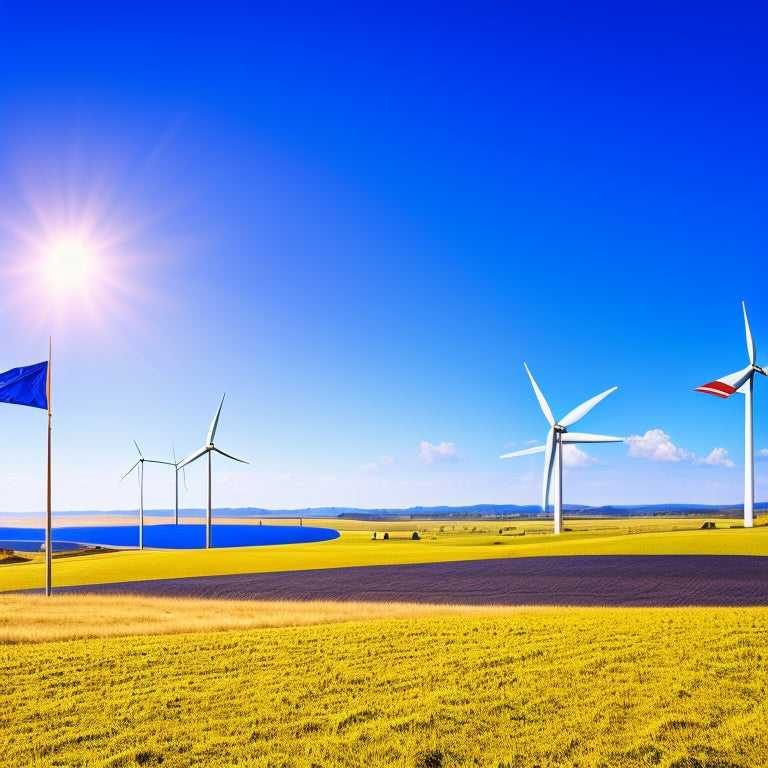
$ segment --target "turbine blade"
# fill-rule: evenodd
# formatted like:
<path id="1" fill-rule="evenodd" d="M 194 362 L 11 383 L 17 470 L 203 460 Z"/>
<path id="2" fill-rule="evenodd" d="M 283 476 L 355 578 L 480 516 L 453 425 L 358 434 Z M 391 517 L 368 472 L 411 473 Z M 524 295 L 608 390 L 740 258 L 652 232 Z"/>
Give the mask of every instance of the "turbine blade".
<path id="1" fill-rule="evenodd" d="M 140 463 L 140 461 L 137 461 L 120 479 L 118 482 L 120 482 L 132 472 Z"/>
<path id="2" fill-rule="evenodd" d="M 695 388 L 695 391 L 711 394 L 725 399 L 740 389 L 754 374 L 755 370 L 751 364 L 741 370 L 728 375 L 716 380 Z"/>
<path id="3" fill-rule="evenodd" d="M 140 456 L 142 456 L 142 453 L 135 439 L 133 441 L 139 455 Z"/>
<path id="4" fill-rule="evenodd" d="M 180 462 L 177 466 L 178 469 L 180 469 L 196 460 L 207 453 L 211 449 L 207 446 L 204 446 L 188 456 Z"/>
<path id="5" fill-rule="evenodd" d="M 753 338 L 751 333 L 746 311 L 745 302 L 742 301 L 746 334 L 746 340 L 750 363 L 751 365 L 755 365 L 756 355 L 756 350 Z"/>
<path id="6" fill-rule="evenodd" d="M 618 388 L 615 386 L 611 388 L 583 403 L 566 415 L 559 423 L 564 427 L 568 427 L 580 419 L 590 411 L 593 407 Z"/>
<path id="7" fill-rule="evenodd" d="M 171 462 L 157 460 L 145 459 L 143 460 L 147 463 L 154 463 L 167 465 L 176 467 L 175 463 Z"/>
<path id="8" fill-rule="evenodd" d="M 224 452 L 219 449 L 214 447 L 212 450 L 219 453 L 224 456 L 231 459 L 239 462 L 242 463 L 250 464 L 250 463 L 244 460 L 239 459 L 231 455 Z"/>
<path id="9" fill-rule="evenodd" d="M 519 456 L 541 452 L 546 451 L 546 446 L 542 445 L 518 451 L 505 454 L 498 458 L 503 459 Z"/>
<path id="10" fill-rule="evenodd" d="M 620 437 L 607 436 L 582 433 L 572 433 L 566 432 L 561 437 L 562 442 L 567 443 L 592 443 L 615 442 L 622 442 L 626 438 Z"/>
<path id="11" fill-rule="evenodd" d="M 172 445 L 172 451 L 174 460 L 173 464 L 175 468 L 177 475 L 179 470 L 179 463 L 176 456 L 175 451 L 175 446 Z M 188 490 L 186 482 L 186 475 L 185 470 L 186 469 L 182 468 L 183 482 L 185 490 Z"/>
<path id="12" fill-rule="evenodd" d="M 551 478 L 555 455 L 554 450 L 555 433 L 554 429 L 550 429 L 547 437 L 544 469 L 543 492 L 543 511 L 546 512 Z"/>
<path id="13" fill-rule="evenodd" d="M 535 393 L 541 408 L 550 426 L 554 426 L 555 420 L 551 410 L 544 396 L 533 377 L 525 362 L 524 365 L 530 379 Z"/>
<path id="14" fill-rule="evenodd" d="M 212 445 L 214 438 L 221 410 L 223 405 L 224 399 L 226 393 L 224 393 L 218 408 L 215 416 L 210 426 L 207 439 L 207 445 Z"/>

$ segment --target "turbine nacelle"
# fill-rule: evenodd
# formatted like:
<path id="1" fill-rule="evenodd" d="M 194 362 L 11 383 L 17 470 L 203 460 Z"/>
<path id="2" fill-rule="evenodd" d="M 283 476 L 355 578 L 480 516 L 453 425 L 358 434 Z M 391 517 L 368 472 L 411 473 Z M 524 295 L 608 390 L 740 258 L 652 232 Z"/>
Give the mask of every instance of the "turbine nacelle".
<path id="1" fill-rule="evenodd" d="M 514 452 L 503 455 L 499 458 L 507 458 L 540 452 L 545 452 L 545 461 L 542 509 L 546 511 L 552 477 L 556 459 L 562 460 L 562 444 L 585 443 L 621 442 L 624 438 L 583 433 L 569 433 L 568 428 L 585 416 L 596 405 L 618 388 L 615 386 L 591 398 L 575 408 L 559 421 L 555 420 L 551 410 L 541 390 L 538 386 L 527 365 L 523 363 L 542 411 L 550 426 L 545 445 Z M 556 478 L 556 492 L 555 531 L 559 534 L 559 517 L 561 513 L 560 473 L 559 468 Z"/>
<path id="2" fill-rule="evenodd" d="M 745 441 L 744 482 L 744 527 L 752 527 L 754 522 L 754 449 L 752 408 L 753 404 L 753 383 L 756 372 L 768 377 L 768 373 L 762 367 L 756 364 L 756 349 L 750 328 L 744 300 L 742 303 L 749 364 L 741 370 L 695 388 L 695 391 L 711 394 L 724 399 L 738 391 L 745 396 L 745 426 L 744 437 Z"/>
<path id="3" fill-rule="evenodd" d="M 768 377 L 768 374 L 762 367 L 756 364 L 756 347 L 751 332 L 744 302 L 742 302 L 745 326 L 749 363 L 745 368 L 695 388 L 695 391 L 711 394 L 724 399 L 737 392 L 747 395 L 749 388 L 748 384 L 752 381 L 756 372 Z"/>
<path id="4" fill-rule="evenodd" d="M 120 479 L 119 483 L 126 477 L 137 467 L 143 468 L 143 463 L 150 463 L 163 464 L 171 466 L 177 466 L 173 463 L 159 460 L 146 459 L 143 455 L 138 445 L 134 439 L 133 442 L 139 455 L 138 459 L 124 475 Z"/>
<path id="5" fill-rule="evenodd" d="M 209 429 L 205 444 L 200 448 L 188 456 L 176 465 L 177 469 L 182 469 L 203 456 L 209 456 L 208 467 L 207 500 L 208 498 L 206 520 L 206 548 L 210 548 L 211 544 L 211 522 L 212 518 L 211 499 L 211 464 L 210 457 L 213 452 L 218 453 L 225 457 L 241 463 L 249 463 L 224 452 L 214 446 L 214 438 L 224 400 L 225 395 L 224 393 Z"/>
<path id="6" fill-rule="evenodd" d="M 143 463 L 150 463 L 163 464 L 176 467 L 175 463 L 157 460 L 147 459 L 144 457 L 137 443 L 134 438 L 133 442 L 139 455 L 139 457 L 135 464 L 120 478 L 120 482 L 132 472 L 135 468 L 139 468 L 138 474 L 139 494 L 139 548 L 143 550 L 143 520 L 144 516 L 143 503 L 143 482 L 144 476 Z"/>

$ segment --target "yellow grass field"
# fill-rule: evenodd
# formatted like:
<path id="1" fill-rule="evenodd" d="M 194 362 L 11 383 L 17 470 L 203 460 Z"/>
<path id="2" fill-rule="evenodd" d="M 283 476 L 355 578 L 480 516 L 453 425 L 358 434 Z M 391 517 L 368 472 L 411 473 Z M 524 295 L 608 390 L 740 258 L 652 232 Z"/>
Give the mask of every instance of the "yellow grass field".
<path id="1" fill-rule="evenodd" d="M 409 619 L 392 606 L 392 617 L 303 626 L 301 615 L 290 620 L 299 626 L 68 640 L 47 640 L 44 626 L 34 642 L 8 642 L 0 646 L 4 690 L 0 702 L 0 765 L 9 767 L 220 766 L 307 768 L 342 766 L 557 768 L 761 768 L 768 752 L 765 609 L 602 609 L 523 608 L 452 615 L 453 609 L 419 606 Z M 144 601 L 122 611 L 160 614 L 166 608 L 192 621 L 207 609 L 197 601 L 171 607 Z M 71 614 L 104 614 L 89 595 L 51 597 Z M 339 620 L 332 605 L 315 606 L 305 618 Z M 33 596 L 6 596 L 3 600 L 44 600 Z M 244 608 L 255 621 L 264 607 Z M 227 615 L 231 606 L 219 605 L 219 613 Z M 29 603 L 27 610 L 37 612 L 40 603 Z"/>
<path id="2" fill-rule="evenodd" d="M 703 519 L 638 518 L 630 520 L 567 520 L 565 526 L 574 529 L 557 537 L 542 531 L 551 530 L 551 521 L 470 521 L 436 522 L 412 521 L 392 523 L 373 529 L 369 522 L 328 520 L 323 523 L 341 528 L 340 539 L 320 543 L 206 550 L 164 550 L 124 551 L 78 557 L 55 557 L 53 568 L 53 587 L 152 579 L 408 563 L 442 562 L 496 558 L 544 556 L 634 554 L 693 554 L 768 555 L 768 525 L 752 528 L 728 527 L 735 522 L 719 520 L 717 530 L 701 530 Z M 0 592 L 43 587 L 45 579 L 42 557 L 35 562 L 0 565 Z M 420 531 L 421 541 L 411 541 L 411 532 Z M 390 540 L 382 541 L 383 532 L 390 532 Z M 379 534 L 376 541 L 370 540 L 374 529 Z"/>
<path id="3" fill-rule="evenodd" d="M 43 565 L 39 562 L 0 565 L 0 652 L 3 691 L 0 697 L 0 766 L 93 768 L 111 766 L 325 768 L 336 766 L 431 768 L 486 766 L 490 768 L 763 768 L 768 750 L 768 610 L 761 608 L 514 608 L 396 604 L 234 601 L 86 595 L 7 595 L 8 590 L 42 586 Z M 371 541 L 372 529 L 357 521 L 338 521 L 342 537 L 326 543 L 204 551 L 131 551 L 55 559 L 54 586 L 152 578 L 487 558 L 584 554 L 768 554 L 768 528 L 732 528 L 723 520 L 716 530 L 701 530 L 701 520 L 627 520 L 567 521 L 572 531 L 556 539 L 544 521 L 399 523 L 378 528 L 379 539 Z M 421 541 L 410 541 L 412 530 L 420 531 Z"/>

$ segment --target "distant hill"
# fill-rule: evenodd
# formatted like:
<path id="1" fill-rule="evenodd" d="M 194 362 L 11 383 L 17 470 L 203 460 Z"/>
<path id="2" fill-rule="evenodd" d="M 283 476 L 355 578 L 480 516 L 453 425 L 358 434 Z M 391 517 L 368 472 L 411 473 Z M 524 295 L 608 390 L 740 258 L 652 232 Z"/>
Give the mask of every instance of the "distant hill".
<path id="1" fill-rule="evenodd" d="M 468 506 L 418 506 L 406 508 L 369 508 L 327 507 L 272 510 L 252 507 L 240 508 L 217 508 L 213 510 L 216 517 L 252 517 L 260 518 L 291 517 L 296 518 L 327 517 L 374 520 L 397 518 L 406 519 L 469 518 L 544 518 L 553 516 L 551 511 L 545 514 L 538 505 L 507 505 L 480 504 Z M 592 517 L 675 516 L 698 516 L 703 514 L 722 517 L 739 517 L 743 515 L 743 505 L 668 504 L 591 506 L 565 504 L 564 513 L 569 516 Z M 179 512 L 184 517 L 202 517 L 206 513 L 201 509 L 184 509 Z M 173 510 L 144 511 L 148 515 L 171 515 Z M 768 511 L 768 502 L 755 503 L 755 511 Z"/>
<path id="2" fill-rule="evenodd" d="M 214 508 L 214 517 L 287 518 L 334 517 L 344 519 L 383 520 L 388 519 L 488 518 L 493 519 L 526 518 L 552 518 L 551 511 L 545 514 L 538 505 L 507 505 L 480 504 L 467 506 L 418 506 L 406 508 L 369 508 L 327 507 L 292 509 L 268 509 L 251 507 L 237 508 Z M 564 511 L 565 516 L 594 517 L 679 516 L 702 516 L 738 518 L 743 515 L 743 505 L 727 505 L 673 504 L 592 506 L 565 504 Z M 92 511 L 82 512 L 74 511 L 54 513 L 65 516 L 75 515 L 88 516 L 127 516 L 138 515 L 138 510 Z M 181 518 L 205 517 L 205 509 L 179 509 Z M 168 517 L 174 514 L 170 509 L 144 510 L 147 517 Z M 755 503 L 755 511 L 768 511 L 768 502 Z"/>
<path id="3" fill-rule="evenodd" d="M 458 507 L 441 506 L 435 507 L 414 507 L 406 509 L 344 510 L 338 517 L 376 520 L 396 517 L 413 519 L 456 518 L 470 518 L 485 517 L 493 519 L 506 518 L 552 518 L 552 512 L 543 513 L 541 507 L 532 505 L 489 505 Z M 592 517 L 699 516 L 703 514 L 708 516 L 738 518 L 743 516 L 743 505 L 733 505 L 658 504 L 654 505 L 619 505 L 595 507 L 565 504 L 563 510 L 565 516 Z M 755 511 L 768 511 L 768 502 L 755 504 Z"/>

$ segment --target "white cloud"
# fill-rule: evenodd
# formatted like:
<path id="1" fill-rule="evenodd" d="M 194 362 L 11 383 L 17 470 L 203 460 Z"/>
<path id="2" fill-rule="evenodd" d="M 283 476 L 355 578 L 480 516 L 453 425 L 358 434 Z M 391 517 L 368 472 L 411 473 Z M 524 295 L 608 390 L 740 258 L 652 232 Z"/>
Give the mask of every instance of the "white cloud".
<path id="1" fill-rule="evenodd" d="M 629 456 L 644 458 L 657 462 L 671 462 L 688 461 L 695 465 L 734 467 L 734 462 L 727 457 L 728 451 L 721 447 L 715 447 L 706 458 L 696 458 L 695 454 L 673 444 L 669 436 L 660 429 L 650 429 L 643 436 L 637 435 L 627 437 L 625 441 L 629 446 Z M 767 450 L 764 455 L 768 455 Z"/>
<path id="2" fill-rule="evenodd" d="M 539 440 L 533 439 L 522 442 L 524 443 L 522 444 L 525 445 L 535 445 L 538 441 Z"/>
<path id="3" fill-rule="evenodd" d="M 643 436 L 633 435 L 628 437 L 624 440 L 629 446 L 629 456 L 643 458 L 658 462 L 677 462 L 681 460 L 693 459 L 695 455 L 683 449 L 676 447 L 671 441 L 670 437 L 660 429 L 649 429 Z"/>
<path id="4" fill-rule="evenodd" d="M 370 462 L 361 466 L 361 470 L 368 472 L 377 471 L 381 466 L 385 466 L 393 464 L 395 460 L 392 456 L 385 455 L 380 458 L 378 462 Z"/>
<path id="5" fill-rule="evenodd" d="M 761 449 L 756 452 L 756 456 L 761 458 L 768 457 L 768 448 L 764 448 L 766 449 Z"/>
<path id="6" fill-rule="evenodd" d="M 420 450 L 418 455 L 413 462 L 415 464 L 429 464 L 441 462 L 447 462 L 460 460 L 466 457 L 457 450 L 452 442 L 443 442 L 438 445 L 434 445 L 426 441 L 422 441 L 420 445 Z"/>
<path id="7" fill-rule="evenodd" d="M 715 447 L 709 455 L 708 457 L 696 460 L 694 464 L 704 464 L 712 466 L 734 467 L 734 462 L 726 457 L 728 452 L 727 450 L 721 447 Z"/>
<path id="8" fill-rule="evenodd" d="M 574 444 L 563 444 L 563 466 L 571 468 L 589 466 L 597 461 L 595 458 L 590 456 L 585 452 L 579 449 Z"/>

